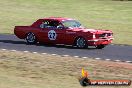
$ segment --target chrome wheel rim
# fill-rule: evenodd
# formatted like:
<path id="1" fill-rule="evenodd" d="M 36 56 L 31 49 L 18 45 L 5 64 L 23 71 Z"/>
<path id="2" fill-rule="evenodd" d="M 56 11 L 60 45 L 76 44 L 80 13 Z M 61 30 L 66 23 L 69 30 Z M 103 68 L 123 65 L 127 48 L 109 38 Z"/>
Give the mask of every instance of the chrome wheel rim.
<path id="1" fill-rule="evenodd" d="M 35 37 L 33 33 L 29 33 L 27 36 L 26 40 L 31 43 L 35 42 Z"/>
<path id="2" fill-rule="evenodd" d="M 83 48 L 86 46 L 85 40 L 82 38 L 78 38 L 77 41 L 76 45 L 78 46 L 76 47 Z"/>

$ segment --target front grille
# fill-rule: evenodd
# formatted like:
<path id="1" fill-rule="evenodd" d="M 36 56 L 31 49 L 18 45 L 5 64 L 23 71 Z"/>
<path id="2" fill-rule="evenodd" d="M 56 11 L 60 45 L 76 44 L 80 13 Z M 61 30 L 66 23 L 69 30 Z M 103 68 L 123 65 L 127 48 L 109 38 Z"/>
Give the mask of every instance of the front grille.
<path id="1" fill-rule="evenodd" d="M 102 35 L 101 33 L 99 37 L 105 37 L 112 36 L 112 33 L 103 33 Z"/>

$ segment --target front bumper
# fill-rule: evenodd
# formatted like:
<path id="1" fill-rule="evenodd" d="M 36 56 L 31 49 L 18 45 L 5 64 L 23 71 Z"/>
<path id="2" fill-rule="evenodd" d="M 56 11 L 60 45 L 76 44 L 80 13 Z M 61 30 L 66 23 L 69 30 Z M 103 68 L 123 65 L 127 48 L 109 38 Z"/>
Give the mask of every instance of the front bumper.
<path id="1" fill-rule="evenodd" d="M 89 40 L 87 41 L 95 42 L 100 41 L 104 41 L 109 40 L 107 41 L 115 39 L 113 38 L 107 38 L 105 39 L 97 39 Z"/>
<path id="2" fill-rule="evenodd" d="M 105 39 L 101 38 L 102 39 L 94 39 L 86 41 L 89 43 L 87 44 L 93 46 L 100 45 L 107 45 L 111 43 L 114 38 L 103 38 Z"/>

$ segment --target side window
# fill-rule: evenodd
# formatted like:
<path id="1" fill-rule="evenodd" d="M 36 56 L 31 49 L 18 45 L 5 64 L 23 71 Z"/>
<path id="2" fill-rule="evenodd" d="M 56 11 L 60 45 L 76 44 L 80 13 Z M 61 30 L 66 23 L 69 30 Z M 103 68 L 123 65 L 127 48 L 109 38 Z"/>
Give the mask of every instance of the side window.
<path id="1" fill-rule="evenodd" d="M 53 21 L 55 20 L 49 22 L 49 24 L 50 28 L 53 29 L 57 29 L 57 27 L 59 24 L 59 22 L 57 21 Z"/>
<path id="2" fill-rule="evenodd" d="M 49 24 L 52 29 L 63 29 L 63 25 L 58 21 L 50 21 Z"/>
<path id="3" fill-rule="evenodd" d="M 62 24 L 59 24 L 57 27 L 57 29 L 63 29 L 64 28 Z"/>
<path id="4" fill-rule="evenodd" d="M 48 21 L 44 21 L 46 22 L 42 22 L 40 25 L 40 28 L 46 28 L 49 24 L 49 22 Z"/>
<path id="5" fill-rule="evenodd" d="M 53 29 L 59 29 L 63 28 L 63 26 L 60 22 L 59 24 L 59 21 L 53 20 L 49 21 L 45 21 L 40 24 L 40 28 L 44 28 Z"/>

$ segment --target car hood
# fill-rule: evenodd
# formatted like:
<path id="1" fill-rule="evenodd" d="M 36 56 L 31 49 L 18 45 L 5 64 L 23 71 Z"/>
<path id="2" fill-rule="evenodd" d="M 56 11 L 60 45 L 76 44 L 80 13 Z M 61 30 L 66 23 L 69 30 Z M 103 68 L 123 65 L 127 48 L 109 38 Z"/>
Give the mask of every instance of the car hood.
<path id="1" fill-rule="evenodd" d="M 71 30 L 75 32 L 86 32 L 97 33 L 101 34 L 99 33 L 112 33 L 112 31 L 108 30 L 103 29 L 105 30 L 101 29 L 93 29 L 81 28 L 72 28 Z"/>

